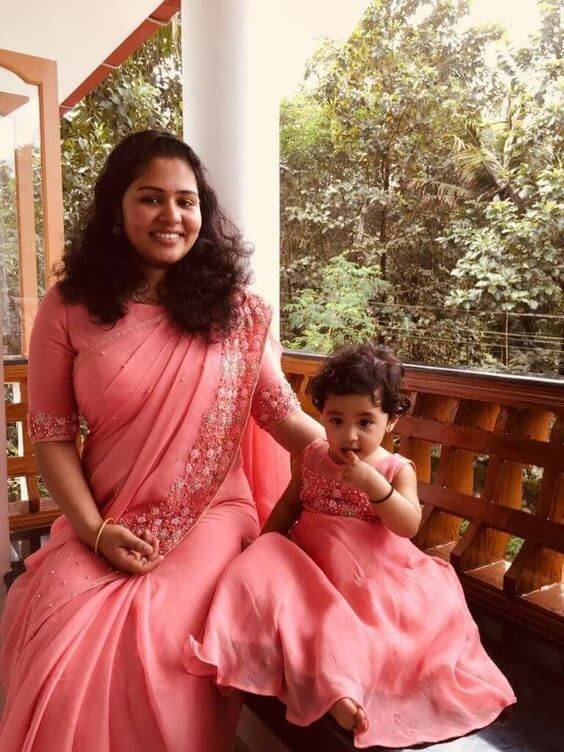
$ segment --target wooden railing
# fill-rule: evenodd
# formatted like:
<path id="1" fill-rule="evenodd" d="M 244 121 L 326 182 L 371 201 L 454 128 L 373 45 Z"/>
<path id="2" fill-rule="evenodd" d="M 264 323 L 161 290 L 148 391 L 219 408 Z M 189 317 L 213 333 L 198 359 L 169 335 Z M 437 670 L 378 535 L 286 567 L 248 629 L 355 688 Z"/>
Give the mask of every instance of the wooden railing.
<path id="1" fill-rule="evenodd" d="M 27 406 L 28 402 L 27 379 L 27 362 L 22 360 L 17 362 L 5 362 L 4 367 L 5 390 L 7 387 L 7 398 L 5 402 L 8 445 L 7 471 L 9 487 L 9 497 L 18 497 L 9 501 L 9 529 L 12 536 L 17 537 L 24 533 L 45 530 L 61 514 L 55 504 L 41 491 L 39 477 L 27 428 Z M 37 539 L 35 547 L 40 544 Z"/>
<path id="2" fill-rule="evenodd" d="M 556 640 L 564 642 L 564 590 L 562 580 L 564 551 L 564 384 L 546 379 L 535 379 L 408 365 L 403 386 L 411 401 L 410 412 L 400 419 L 386 447 L 415 460 L 419 481 L 419 493 L 424 506 L 423 522 L 414 542 L 424 550 L 452 562 L 469 598 Z M 6 409 L 8 429 L 16 456 L 8 457 L 8 476 L 27 497 L 10 502 L 10 531 L 14 536 L 48 527 L 59 513 L 54 504 L 41 493 L 37 470 L 27 432 L 27 364 L 23 361 L 5 365 L 5 382 L 10 386 Z M 307 392 L 307 384 L 323 360 L 322 356 L 286 351 L 282 365 L 306 412 L 317 415 Z"/>
<path id="3" fill-rule="evenodd" d="M 424 505 L 423 520 L 414 542 L 425 551 L 451 562 L 458 574 L 468 597 L 555 640 L 564 641 L 564 589 L 563 585 L 564 545 L 564 382 L 421 366 L 406 366 L 403 387 L 412 404 L 409 413 L 400 419 L 386 446 L 414 460 L 417 468 L 420 498 Z M 317 416 L 307 392 L 307 384 L 325 358 L 321 356 L 286 350 L 282 365 L 306 412 Z"/>

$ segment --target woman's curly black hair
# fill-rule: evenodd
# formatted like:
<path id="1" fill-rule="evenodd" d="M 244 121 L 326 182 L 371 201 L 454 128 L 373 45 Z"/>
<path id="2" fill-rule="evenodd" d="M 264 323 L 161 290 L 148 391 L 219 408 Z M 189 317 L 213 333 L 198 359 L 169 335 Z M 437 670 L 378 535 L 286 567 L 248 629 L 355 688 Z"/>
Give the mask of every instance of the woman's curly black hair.
<path id="1" fill-rule="evenodd" d="M 332 353 L 319 372 L 310 382 L 308 391 L 316 408 L 321 412 L 329 395 L 348 395 L 355 394 L 369 396 L 374 404 L 381 400 L 382 411 L 390 416 L 397 416 L 409 411 L 410 400 L 401 394 L 401 385 L 403 374 L 403 368 L 397 357 L 388 349 L 369 342 L 365 342 L 340 348 Z"/>
<path id="2" fill-rule="evenodd" d="M 159 297 L 170 318 L 182 332 L 199 336 L 209 342 L 221 339 L 230 331 L 237 317 L 237 308 L 251 277 L 248 267 L 249 250 L 236 227 L 228 220 L 219 206 L 215 192 L 208 182 L 205 170 L 199 158 L 189 146 L 172 134 L 156 130 L 145 130 L 126 137 L 109 155 L 94 188 L 94 198 L 67 250 L 58 273 L 60 290 L 67 303 L 83 303 L 97 323 L 113 325 L 126 314 L 128 301 L 135 300 L 147 290 L 147 283 L 135 263 L 135 252 L 124 233 L 115 232 L 116 218 L 121 210 L 123 196 L 128 187 L 154 158 L 176 158 L 185 161 L 192 169 L 197 181 L 202 219 L 199 236 L 187 255 L 169 269 L 158 286 Z"/>

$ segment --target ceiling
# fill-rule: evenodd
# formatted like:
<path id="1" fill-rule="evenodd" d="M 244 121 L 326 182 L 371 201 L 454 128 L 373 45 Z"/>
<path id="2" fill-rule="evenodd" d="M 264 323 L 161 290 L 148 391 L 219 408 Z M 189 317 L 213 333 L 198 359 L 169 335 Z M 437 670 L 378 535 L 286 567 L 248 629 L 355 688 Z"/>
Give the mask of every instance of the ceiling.
<path id="1" fill-rule="evenodd" d="M 0 0 L 0 48 L 56 60 L 58 64 L 59 94 L 59 103 L 63 102 L 81 86 L 90 75 L 162 4 L 162 0 L 69 0 Z"/>

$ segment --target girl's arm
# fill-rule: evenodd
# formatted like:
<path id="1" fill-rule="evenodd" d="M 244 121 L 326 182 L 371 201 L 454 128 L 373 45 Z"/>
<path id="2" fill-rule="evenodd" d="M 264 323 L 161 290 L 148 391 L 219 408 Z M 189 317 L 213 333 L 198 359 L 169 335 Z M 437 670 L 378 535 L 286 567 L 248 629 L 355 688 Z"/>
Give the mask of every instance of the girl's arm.
<path id="1" fill-rule="evenodd" d="M 370 499 L 377 501 L 386 497 L 392 488 L 392 492 L 386 500 L 375 504 L 381 521 L 393 532 L 403 537 L 411 538 L 417 533 L 421 520 L 421 509 L 417 493 L 417 479 L 415 471 L 411 464 L 404 465 L 395 477 L 392 485 L 380 472 L 369 464 L 361 460 L 351 451 L 343 471 L 342 479 L 357 488 L 367 493 Z"/>
<path id="2" fill-rule="evenodd" d="M 296 469 L 287 488 L 275 506 L 262 529 L 261 534 L 272 532 L 277 532 L 286 535 L 297 520 L 302 510 L 302 503 L 300 499 L 301 477 L 301 458 L 296 464 Z"/>
<path id="3" fill-rule="evenodd" d="M 418 531 L 422 515 L 417 493 L 417 479 L 415 471 L 411 464 L 406 464 L 397 474 L 393 482 L 394 491 L 386 501 L 376 505 L 380 519 L 391 531 L 403 537 L 412 538 Z M 386 495 L 389 491 L 389 481 L 379 474 L 384 483 L 379 483 L 379 487 L 383 492 L 378 496 L 370 494 L 370 498 L 378 499 Z"/>

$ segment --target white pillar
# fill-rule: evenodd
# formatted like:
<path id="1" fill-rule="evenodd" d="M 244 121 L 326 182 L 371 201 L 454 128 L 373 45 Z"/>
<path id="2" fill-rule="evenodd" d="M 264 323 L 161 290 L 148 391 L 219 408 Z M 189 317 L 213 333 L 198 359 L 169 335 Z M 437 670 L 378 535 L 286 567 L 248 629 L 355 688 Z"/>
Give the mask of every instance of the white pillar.
<path id="1" fill-rule="evenodd" d="M 255 289 L 273 304 L 277 321 L 279 306 L 279 74 L 281 62 L 277 50 L 281 49 L 277 19 L 280 11 L 279 0 L 182 0 L 184 111 L 184 136 L 206 165 L 221 203 L 255 248 L 252 264 L 256 280 Z"/>

